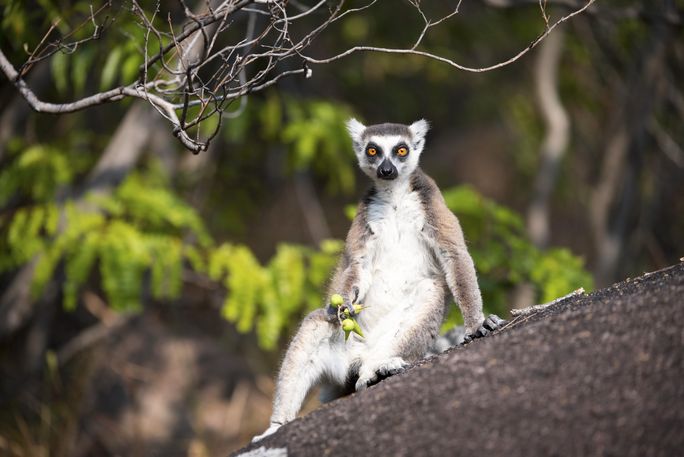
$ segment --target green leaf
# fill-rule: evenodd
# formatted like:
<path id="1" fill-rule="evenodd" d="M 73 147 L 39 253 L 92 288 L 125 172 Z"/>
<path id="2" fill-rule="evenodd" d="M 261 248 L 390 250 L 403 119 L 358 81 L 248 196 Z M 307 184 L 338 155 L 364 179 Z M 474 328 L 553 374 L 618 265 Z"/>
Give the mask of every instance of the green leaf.
<path id="1" fill-rule="evenodd" d="M 549 301 L 580 287 L 590 290 L 592 286 L 591 275 L 584 269 L 583 262 L 566 250 L 551 249 L 547 251 L 541 251 L 532 244 L 527 236 L 521 216 L 511 210 L 483 197 L 475 190 L 465 185 L 448 189 L 443 194 L 448 207 L 458 216 L 471 254 L 479 274 L 479 281 L 486 312 L 504 314 L 508 311 L 506 302 L 508 296 L 516 285 L 522 283 L 531 283 L 540 294 L 536 301 Z M 450 325 L 456 323 L 459 315 L 452 312 L 447 320 Z"/>
<path id="2" fill-rule="evenodd" d="M 78 290 L 84 283 L 90 274 L 96 259 L 100 245 L 99 244 L 100 234 L 96 231 L 90 231 L 79 244 L 79 247 L 70 251 L 65 260 L 65 276 L 63 304 L 65 310 L 71 311 L 76 308 Z"/>
<path id="3" fill-rule="evenodd" d="M 56 52 L 51 59 L 51 69 L 53 80 L 58 92 L 63 95 L 67 92 L 69 79 L 68 72 L 69 59 L 68 55 L 62 52 Z"/>
<path id="4" fill-rule="evenodd" d="M 280 131 L 282 122 L 282 107 L 280 99 L 276 94 L 276 92 L 270 92 L 266 102 L 260 112 L 263 134 L 266 139 L 275 139 Z"/>
<path id="5" fill-rule="evenodd" d="M 110 53 L 105 61 L 102 72 L 100 83 L 100 90 L 103 91 L 109 89 L 114 83 L 118 75 L 120 65 L 123 55 L 123 51 L 121 47 L 115 47 Z"/>
<path id="6" fill-rule="evenodd" d="M 137 80 L 139 72 L 139 68 L 142 63 L 142 57 L 139 53 L 134 53 L 127 56 L 124 61 L 121 67 L 121 79 L 124 84 L 129 84 Z"/>
<path id="7" fill-rule="evenodd" d="M 91 70 L 91 65 L 94 55 L 91 49 L 87 48 L 83 48 L 71 55 L 72 69 L 72 80 L 75 93 L 83 93 L 89 75 Z"/>

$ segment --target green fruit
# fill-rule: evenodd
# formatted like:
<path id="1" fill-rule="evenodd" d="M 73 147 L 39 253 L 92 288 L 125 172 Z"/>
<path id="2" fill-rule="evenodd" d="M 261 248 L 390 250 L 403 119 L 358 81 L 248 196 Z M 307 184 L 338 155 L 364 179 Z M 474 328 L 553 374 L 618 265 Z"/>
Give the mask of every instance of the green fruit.
<path id="1" fill-rule="evenodd" d="M 354 329 L 353 327 L 352 331 L 358 334 L 359 336 L 364 337 L 363 333 L 358 323 L 359 322 L 354 321 Z"/>
<path id="2" fill-rule="evenodd" d="M 358 314 L 364 309 L 363 305 L 355 304 L 353 306 L 352 304 L 355 313 Z M 345 316 L 350 316 L 350 310 L 347 308 L 345 308 L 343 312 Z"/>
<path id="3" fill-rule="evenodd" d="M 347 318 L 342 321 L 342 329 L 344 330 L 345 338 L 346 342 L 349 337 L 349 335 L 353 332 L 357 334 L 361 337 L 364 337 L 363 333 L 358 323 L 353 318 Z"/>
<path id="4" fill-rule="evenodd" d="M 342 328 L 347 332 L 354 330 L 354 329 L 357 325 L 353 319 L 344 319 L 342 322 Z"/>
<path id="5" fill-rule="evenodd" d="M 331 297 L 330 301 L 331 305 L 338 307 L 342 305 L 344 303 L 344 299 L 343 298 L 340 294 L 333 294 Z"/>

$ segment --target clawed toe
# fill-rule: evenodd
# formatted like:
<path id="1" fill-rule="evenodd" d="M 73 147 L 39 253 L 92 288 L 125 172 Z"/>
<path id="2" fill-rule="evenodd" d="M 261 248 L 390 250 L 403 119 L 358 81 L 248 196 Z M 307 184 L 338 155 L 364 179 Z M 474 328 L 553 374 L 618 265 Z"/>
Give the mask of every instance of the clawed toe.
<path id="1" fill-rule="evenodd" d="M 506 322 L 506 321 L 493 314 L 492 314 L 484 321 L 483 326 L 484 327 L 489 330 L 492 331 L 496 330 L 500 328 L 507 323 Z"/>
<path id="2" fill-rule="evenodd" d="M 464 343 L 468 343 L 474 339 L 484 337 L 488 335 L 492 332 L 501 328 L 506 324 L 506 321 L 493 314 L 487 317 L 483 323 L 474 333 L 465 335 L 464 339 Z"/>
<path id="3" fill-rule="evenodd" d="M 356 391 L 364 390 L 368 387 L 405 370 L 408 364 L 400 357 L 395 357 L 375 367 L 371 375 L 360 377 L 355 386 Z"/>
<path id="4" fill-rule="evenodd" d="M 405 367 L 404 366 L 400 366 L 400 367 L 383 368 L 377 371 L 378 376 L 388 377 L 399 373 L 403 371 L 404 371 Z"/>
<path id="5" fill-rule="evenodd" d="M 385 378 L 397 374 L 405 370 L 407 364 L 402 360 L 393 364 L 390 364 L 379 367 L 376 371 L 377 376 Z"/>
<path id="6" fill-rule="evenodd" d="M 359 378 L 355 385 L 355 391 L 358 392 L 364 390 L 370 385 L 374 382 L 372 378 Z"/>

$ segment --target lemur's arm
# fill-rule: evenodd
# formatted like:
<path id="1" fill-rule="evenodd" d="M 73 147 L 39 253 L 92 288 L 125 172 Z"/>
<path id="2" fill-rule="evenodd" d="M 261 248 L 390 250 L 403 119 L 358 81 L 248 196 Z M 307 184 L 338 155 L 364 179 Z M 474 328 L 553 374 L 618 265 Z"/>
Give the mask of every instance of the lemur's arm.
<path id="1" fill-rule="evenodd" d="M 452 212 L 448 209 L 439 190 L 433 198 L 433 209 L 435 218 L 436 254 L 444 272 L 447 284 L 462 313 L 466 334 L 473 334 L 482 324 L 484 320 L 482 299 L 477 279 L 474 263 L 468 251 L 460 224 Z"/>
<path id="2" fill-rule="evenodd" d="M 330 303 L 330 295 L 335 294 L 341 294 L 353 315 L 352 303 L 357 303 L 365 297 L 371 282 L 370 260 L 368 256 L 371 241 L 369 240 L 371 233 L 367 223 L 367 206 L 365 202 L 361 202 L 347 236 L 343 253 L 330 284 L 326 303 Z"/>
<path id="3" fill-rule="evenodd" d="M 420 192 L 426 212 L 426 224 L 430 241 L 435 255 L 444 273 L 446 282 L 462 313 L 465 329 L 468 335 L 475 333 L 483 323 L 484 319 L 482 300 L 473 261 L 468 251 L 460 224 L 455 216 L 448 208 L 440 191 L 432 179 L 420 172 L 414 179 L 414 187 Z"/>

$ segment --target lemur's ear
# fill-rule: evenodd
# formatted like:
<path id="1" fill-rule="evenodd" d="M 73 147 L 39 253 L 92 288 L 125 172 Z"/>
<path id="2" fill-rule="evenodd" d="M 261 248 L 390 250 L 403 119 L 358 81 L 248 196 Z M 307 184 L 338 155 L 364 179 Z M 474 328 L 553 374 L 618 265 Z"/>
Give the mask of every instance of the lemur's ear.
<path id="1" fill-rule="evenodd" d="M 413 123 L 408 127 L 413 136 L 415 142 L 424 141 L 424 139 L 426 134 L 429 129 L 429 123 L 424 118 Z"/>
<path id="2" fill-rule="evenodd" d="M 419 155 L 422 151 L 425 143 L 425 136 L 429 128 L 429 124 L 424 118 L 413 123 L 408 127 L 413 137 L 413 148 Z"/>
<path id="3" fill-rule="evenodd" d="M 350 118 L 346 124 L 347 129 L 356 148 L 362 147 L 360 146 L 362 135 L 366 128 L 363 124 L 354 118 Z"/>

